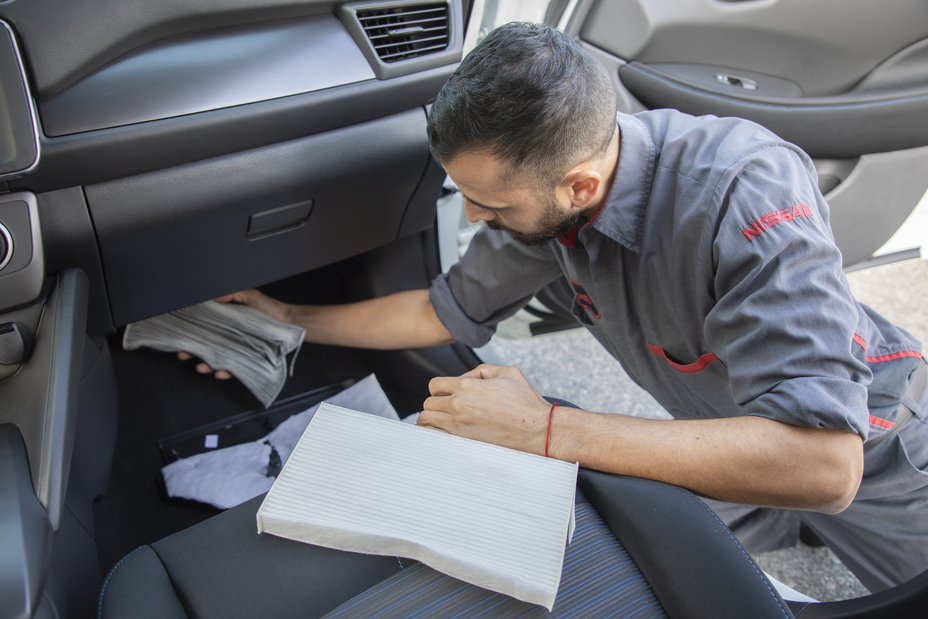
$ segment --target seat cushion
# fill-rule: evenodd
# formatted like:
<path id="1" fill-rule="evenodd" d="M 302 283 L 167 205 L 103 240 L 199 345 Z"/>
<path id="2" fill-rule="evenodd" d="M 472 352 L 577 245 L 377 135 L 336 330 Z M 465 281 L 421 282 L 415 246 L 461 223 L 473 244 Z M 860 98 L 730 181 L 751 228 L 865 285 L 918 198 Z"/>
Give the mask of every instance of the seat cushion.
<path id="1" fill-rule="evenodd" d="M 298 616 L 304 618 L 320 617 L 348 599 L 373 586 L 402 568 L 396 558 L 342 552 L 257 533 L 255 514 L 264 497 L 258 497 L 210 519 L 141 549 L 124 559 L 111 573 L 101 594 L 100 615 L 105 618 L 184 617 L 177 609 L 196 619 L 221 619 Z"/>
<path id="2" fill-rule="evenodd" d="M 379 619 L 411 619 L 419 617 L 444 617 L 457 619 L 543 617 L 551 619 L 577 617 L 588 619 L 633 617 L 637 619 L 666 618 L 666 614 L 637 567 L 590 504 L 577 505 L 575 534 L 565 553 L 563 570 L 557 597 L 551 613 L 545 608 L 477 587 L 445 575 L 417 562 L 337 608 L 325 619 L 346 619 L 375 616 Z"/>

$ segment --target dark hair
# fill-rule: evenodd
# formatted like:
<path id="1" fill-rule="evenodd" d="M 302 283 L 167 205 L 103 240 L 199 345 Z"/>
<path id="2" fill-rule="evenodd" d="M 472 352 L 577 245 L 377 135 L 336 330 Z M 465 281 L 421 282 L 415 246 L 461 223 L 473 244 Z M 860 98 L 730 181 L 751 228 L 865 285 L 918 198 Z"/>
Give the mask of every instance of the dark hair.
<path id="1" fill-rule="evenodd" d="M 428 133 L 432 155 L 440 162 L 449 161 L 462 152 L 488 152 L 504 162 L 508 177 L 531 180 L 554 188 L 577 163 L 605 154 L 616 127 L 616 97 L 609 78 L 603 66 L 565 34 L 548 26 L 524 23 L 509 23 L 494 30 L 468 54 L 439 93 L 429 113 Z"/>

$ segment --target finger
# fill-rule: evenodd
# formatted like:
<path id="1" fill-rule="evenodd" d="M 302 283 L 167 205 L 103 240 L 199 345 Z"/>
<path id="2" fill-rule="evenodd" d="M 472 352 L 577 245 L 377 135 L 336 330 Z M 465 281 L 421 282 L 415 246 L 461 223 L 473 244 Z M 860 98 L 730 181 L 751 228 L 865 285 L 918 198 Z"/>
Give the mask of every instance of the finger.
<path id="1" fill-rule="evenodd" d="M 232 378 L 232 375 L 228 372 L 224 370 L 217 370 L 214 374 L 215 378 L 221 380 L 228 380 Z"/>
<path id="2" fill-rule="evenodd" d="M 448 430 L 435 426 L 427 426 L 423 425 L 422 427 L 426 428 L 430 430 L 438 431 L 444 433 L 451 434 Z"/>
<path id="3" fill-rule="evenodd" d="M 500 366 L 486 364 L 482 364 L 476 368 L 460 376 L 460 378 L 475 378 L 486 379 L 495 378 L 502 374 L 507 368 Z"/>
<path id="4" fill-rule="evenodd" d="M 439 396 L 448 395 L 455 392 L 455 390 L 460 386 L 460 378 L 456 377 L 435 377 L 429 381 L 429 391 L 434 396 Z"/>
<path id="5" fill-rule="evenodd" d="M 423 409 L 426 411 L 434 411 L 449 414 L 451 413 L 452 398 L 446 395 L 439 395 L 437 396 L 433 396 L 426 399 L 423 404 Z"/>
<path id="6" fill-rule="evenodd" d="M 177 356 L 179 360 L 185 361 L 190 359 L 194 357 L 189 353 L 182 351 L 177 353 Z"/>
<path id="7" fill-rule="evenodd" d="M 426 408 L 421 413 L 417 419 L 416 424 L 420 426 L 443 430 L 447 432 L 446 426 L 450 425 L 451 416 L 447 413 Z"/>
<path id="8" fill-rule="evenodd" d="M 197 364 L 195 369 L 199 373 L 204 374 L 208 374 L 213 372 L 212 368 L 205 363 L 202 362 Z"/>
<path id="9" fill-rule="evenodd" d="M 231 302 L 243 304 L 248 304 L 251 291 L 250 290 L 246 290 L 222 296 L 215 299 L 214 300 L 219 303 L 231 303 Z"/>
<path id="10" fill-rule="evenodd" d="M 225 303 L 234 302 L 248 305 L 253 298 L 260 297 L 261 293 L 255 289 L 247 289 L 219 297 L 213 300 L 220 303 Z"/>

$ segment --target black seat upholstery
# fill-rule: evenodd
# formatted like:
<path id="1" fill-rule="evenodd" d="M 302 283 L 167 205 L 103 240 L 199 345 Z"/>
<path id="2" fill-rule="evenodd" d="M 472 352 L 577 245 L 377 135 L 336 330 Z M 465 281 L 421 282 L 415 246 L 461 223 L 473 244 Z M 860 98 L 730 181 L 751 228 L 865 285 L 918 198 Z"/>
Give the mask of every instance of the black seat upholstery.
<path id="1" fill-rule="evenodd" d="M 141 548 L 124 558 L 107 577 L 100 595 L 100 616 L 107 619 L 159 617 L 221 618 L 248 617 L 321 617 L 360 595 L 371 604 L 383 604 L 377 595 L 395 595 L 397 590 L 377 584 L 397 575 L 410 561 L 335 551 L 256 533 L 255 514 L 260 503 L 259 497 L 191 528 Z M 791 612 L 727 529 L 697 497 L 683 489 L 652 481 L 581 470 L 580 486 L 615 538 L 611 543 L 629 554 L 668 617 L 793 617 Z M 449 617 L 458 613 L 423 596 L 412 596 L 399 616 Z M 605 604 L 612 614 L 620 610 L 618 595 Z M 340 616 L 363 617 L 368 615 L 349 613 Z M 410 611 L 418 603 L 420 611 Z"/>

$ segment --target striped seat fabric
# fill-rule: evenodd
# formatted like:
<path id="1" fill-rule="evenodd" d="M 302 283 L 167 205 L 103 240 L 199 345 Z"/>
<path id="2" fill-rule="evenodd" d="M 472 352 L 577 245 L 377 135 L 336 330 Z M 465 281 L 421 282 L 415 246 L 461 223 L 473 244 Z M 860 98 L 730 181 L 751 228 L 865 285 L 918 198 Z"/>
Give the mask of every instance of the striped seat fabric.
<path id="1" fill-rule="evenodd" d="M 634 563 L 591 505 L 583 502 L 576 507 L 576 530 L 571 544 L 567 547 L 559 590 L 552 612 L 542 607 L 530 604 L 456 580 L 419 563 L 413 563 L 391 577 L 343 604 L 327 615 L 325 619 L 352 619 L 356 618 L 401 619 L 437 618 L 446 619 L 514 619 L 534 617 L 556 619 L 616 619 L 633 617 L 637 619 L 666 618 L 664 610 Z"/>

